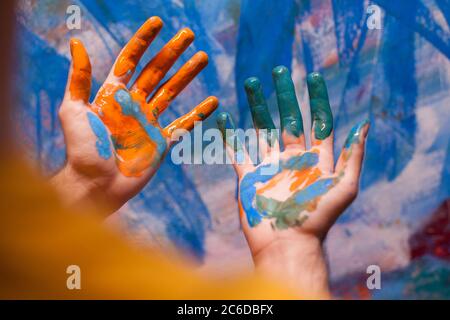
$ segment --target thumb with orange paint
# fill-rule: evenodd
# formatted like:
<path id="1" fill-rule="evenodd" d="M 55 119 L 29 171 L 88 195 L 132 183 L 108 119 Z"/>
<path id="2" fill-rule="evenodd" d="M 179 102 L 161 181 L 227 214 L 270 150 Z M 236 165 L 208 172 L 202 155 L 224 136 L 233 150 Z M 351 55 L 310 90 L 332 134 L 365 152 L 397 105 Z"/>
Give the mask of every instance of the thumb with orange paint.
<path id="1" fill-rule="evenodd" d="M 92 71 L 89 56 L 82 42 L 78 39 L 72 38 L 70 42 L 70 49 L 72 60 L 65 97 L 73 101 L 80 100 L 88 104 L 91 91 L 92 79 Z"/>

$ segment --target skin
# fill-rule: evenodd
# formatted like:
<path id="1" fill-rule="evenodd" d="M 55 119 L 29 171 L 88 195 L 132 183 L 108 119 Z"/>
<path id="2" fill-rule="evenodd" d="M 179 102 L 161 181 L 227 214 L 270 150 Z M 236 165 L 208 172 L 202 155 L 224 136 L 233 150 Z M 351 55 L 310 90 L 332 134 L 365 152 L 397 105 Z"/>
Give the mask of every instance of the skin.
<path id="1" fill-rule="evenodd" d="M 67 161 L 65 167 L 51 180 L 68 204 L 90 203 L 96 206 L 104 205 L 106 215 L 116 210 L 143 188 L 155 173 L 173 141 L 172 136 L 178 129 L 191 130 L 196 121 L 202 121 L 218 107 L 217 97 L 208 97 L 190 112 L 176 120 L 164 128 L 159 125 L 158 118 L 183 89 L 191 82 L 208 63 L 208 55 L 202 51 L 198 52 L 185 63 L 169 80 L 157 87 L 160 82 L 176 61 L 192 42 L 195 34 L 186 28 L 179 31 L 144 68 L 133 84 L 129 83 L 137 65 L 144 53 L 164 25 L 159 17 L 152 17 L 145 22 L 120 53 L 110 73 L 92 103 L 90 102 L 92 70 L 89 57 L 81 41 L 74 39 L 70 40 L 72 63 L 66 93 L 59 112 L 67 148 Z"/>
<path id="2" fill-rule="evenodd" d="M 295 95 L 295 91 L 288 69 L 280 65 L 273 70 L 273 75 L 281 120 L 283 152 L 278 143 L 271 145 L 258 164 L 252 164 L 241 142 L 241 148 L 247 161 L 243 163 L 234 162 L 234 167 L 239 179 L 239 202 L 240 220 L 256 266 L 268 275 L 296 288 L 301 288 L 318 297 L 328 297 L 329 292 L 326 265 L 322 245 L 327 233 L 338 217 L 351 203 L 356 197 L 364 150 L 369 124 L 367 120 L 355 125 L 349 134 L 336 165 L 333 159 L 333 121 L 325 81 L 319 73 L 310 74 L 307 78 L 313 122 L 311 149 L 306 151 L 301 114 Z M 250 109 L 259 106 L 258 111 L 264 113 L 264 123 L 270 123 L 267 105 L 261 93 L 260 85 L 256 86 L 258 94 L 257 104 L 253 96 L 249 98 Z M 225 147 L 233 160 L 235 151 L 232 147 L 227 133 L 233 131 L 227 130 L 224 136 Z M 218 116 L 218 127 L 223 131 L 223 119 L 232 119 L 229 114 L 223 113 Z M 267 174 L 263 169 L 274 163 L 277 169 Z M 259 139 L 260 150 L 267 149 L 266 142 Z M 255 94 L 253 87 L 249 89 L 246 82 L 246 94 Z M 259 84 L 256 78 L 251 78 L 250 83 Z M 259 119 L 254 120 L 255 125 L 261 123 Z M 253 117 L 260 116 L 252 112 Z"/>

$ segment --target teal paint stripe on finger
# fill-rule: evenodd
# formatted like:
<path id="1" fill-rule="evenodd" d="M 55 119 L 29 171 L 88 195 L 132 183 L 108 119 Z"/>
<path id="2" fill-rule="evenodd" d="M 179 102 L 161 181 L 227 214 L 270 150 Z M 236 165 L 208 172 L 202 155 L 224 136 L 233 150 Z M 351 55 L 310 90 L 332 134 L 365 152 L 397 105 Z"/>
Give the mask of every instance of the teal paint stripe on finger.
<path id="1" fill-rule="evenodd" d="M 328 93 L 326 84 L 323 78 L 320 74 L 315 72 L 308 75 L 307 80 L 307 84 L 309 93 L 310 101 L 310 105 L 312 118 L 314 131 L 314 137 L 319 140 L 323 140 L 330 136 L 333 129 L 333 117 L 329 101 Z"/>

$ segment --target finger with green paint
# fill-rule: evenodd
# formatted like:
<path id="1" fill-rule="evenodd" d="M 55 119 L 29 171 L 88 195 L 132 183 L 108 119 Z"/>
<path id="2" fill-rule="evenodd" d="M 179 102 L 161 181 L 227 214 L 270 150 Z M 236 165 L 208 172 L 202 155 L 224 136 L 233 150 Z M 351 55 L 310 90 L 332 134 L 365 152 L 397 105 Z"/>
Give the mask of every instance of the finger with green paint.
<path id="1" fill-rule="evenodd" d="M 334 164 L 333 151 L 333 117 L 330 105 L 326 83 L 321 74 L 315 72 L 307 75 L 307 84 L 309 95 L 312 124 L 311 141 L 311 146 L 320 149 L 323 156 L 322 156 L 320 165 L 321 169 L 327 172 L 332 172 Z"/>
<path id="2" fill-rule="evenodd" d="M 263 160 L 274 151 L 279 151 L 278 137 L 276 129 L 268 108 L 268 106 L 262 90 L 262 86 L 258 78 L 252 76 L 245 81 L 244 85 L 255 129 L 258 131 L 258 146 L 262 159 Z"/>
<path id="3" fill-rule="evenodd" d="M 221 132 L 228 155 L 231 160 L 234 167 L 239 177 L 243 176 L 246 173 L 253 168 L 253 165 L 244 144 L 242 142 L 239 137 L 235 127 L 233 119 L 228 112 L 222 112 L 217 116 L 216 120 L 218 127 Z"/>
<path id="4" fill-rule="evenodd" d="M 280 117 L 282 139 L 284 146 L 295 145 L 303 150 L 305 149 L 305 142 L 302 117 L 293 82 L 289 70 L 284 66 L 278 66 L 273 69 L 272 74 L 276 90 L 277 101 Z"/>

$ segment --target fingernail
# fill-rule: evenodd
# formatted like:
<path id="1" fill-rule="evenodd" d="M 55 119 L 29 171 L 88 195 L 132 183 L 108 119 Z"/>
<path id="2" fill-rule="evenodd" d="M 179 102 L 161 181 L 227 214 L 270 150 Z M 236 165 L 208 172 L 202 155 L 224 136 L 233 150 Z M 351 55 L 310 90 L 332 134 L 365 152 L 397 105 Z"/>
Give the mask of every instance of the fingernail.
<path id="1" fill-rule="evenodd" d="M 70 41 L 70 49 L 71 57 L 73 58 L 75 54 L 76 47 L 79 42 L 79 40 L 75 38 L 71 38 Z"/>

